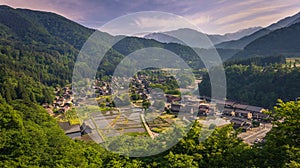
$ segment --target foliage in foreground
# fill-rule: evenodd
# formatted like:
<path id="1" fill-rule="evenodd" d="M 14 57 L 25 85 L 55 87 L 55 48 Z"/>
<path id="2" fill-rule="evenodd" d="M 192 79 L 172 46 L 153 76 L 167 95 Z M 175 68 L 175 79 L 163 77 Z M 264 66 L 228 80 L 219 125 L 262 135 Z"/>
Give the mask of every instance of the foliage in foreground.
<path id="1" fill-rule="evenodd" d="M 0 145 L 0 167 L 294 167 L 299 166 L 300 158 L 299 131 L 299 122 L 300 102 L 280 102 L 272 114 L 275 120 L 273 125 L 276 125 L 266 137 L 264 143 L 251 147 L 241 141 L 237 136 L 237 132 L 230 126 L 216 129 L 209 138 L 202 142 L 198 141 L 201 134 L 201 126 L 195 123 L 189 133 L 176 145 L 169 150 L 155 156 L 140 158 L 130 158 L 111 153 L 100 146 L 91 142 L 74 141 L 64 135 L 63 131 L 59 128 L 55 120 L 50 117 L 43 108 L 33 103 L 29 103 L 22 100 L 13 100 L 9 104 L 2 98 L 0 98 Z"/>

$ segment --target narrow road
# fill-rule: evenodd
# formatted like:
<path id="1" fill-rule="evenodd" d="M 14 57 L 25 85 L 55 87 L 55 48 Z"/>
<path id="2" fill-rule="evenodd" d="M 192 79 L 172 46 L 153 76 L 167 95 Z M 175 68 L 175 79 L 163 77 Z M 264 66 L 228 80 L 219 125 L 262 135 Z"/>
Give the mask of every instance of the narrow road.
<path id="1" fill-rule="evenodd" d="M 151 131 L 151 130 L 148 126 L 145 120 L 144 115 L 145 114 L 140 114 L 141 119 L 144 126 L 147 132 L 152 139 L 153 139 L 157 136 L 159 135 L 155 133 Z"/>

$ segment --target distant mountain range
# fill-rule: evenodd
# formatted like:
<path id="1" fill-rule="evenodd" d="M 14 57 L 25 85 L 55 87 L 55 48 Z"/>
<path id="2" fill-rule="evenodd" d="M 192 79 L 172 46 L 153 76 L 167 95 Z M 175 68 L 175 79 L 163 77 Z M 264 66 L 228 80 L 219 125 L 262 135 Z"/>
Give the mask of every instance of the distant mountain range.
<path id="1" fill-rule="evenodd" d="M 237 40 L 228 41 L 220 43 L 215 46 L 216 48 L 231 49 L 242 49 L 255 40 L 266 35 L 275 30 L 293 25 L 294 24 L 300 22 L 300 13 L 299 12 L 298 14 L 285 18 L 281 20 L 276 23 L 272 24 L 269 26 L 263 29 L 261 29 L 247 36 L 241 38 Z"/>
<path id="2" fill-rule="evenodd" d="M 251 34 L 261 29 L 263 27 L 254 27 L 252 28 L 251 28 L 240 30 L 234 33 L 229 33 L 222 35 L 213 35 L 207 34 L 188 28 L 184 28 L 176 30 L 164 32 L 151 33 L 144 36 L 144 38 L 148 39 L 152 39 L 165 43 L 177 43 L 190 46 L 192 47 L 201 48 L 210 48 L 214 46 L 214 45 L 222 42 L 240 39 L 240 38 Z M 179 39 L 184 39 L 188 39 L 190 40 L 184 42 Z M 207 39 L 209 39 L 211 43 L 207 43 Z M 174 37 L 181 37 L 178 39 Z"/>
<path id="3" fill-rule="evenodd" d="M 300 23 L 300 12 L 292 16 L 287 17 L 265 28 L 259 27 L 255 27 L 238 31 L 238 32 L 221 35 L 209 35 L 195 30 L 189 29 L 181 29 L 165 32 L 152 33 L 145 36 L 144 37 L 148 39 L 154 39 L 161 42 L 166 43 L 177 43 L 194 47 L 199 48 L 208 49 L 214 47 L 219 51 L 227 51 L 231 50 L 236 52 L 229 52 L 233 55 L 225 55 L 226 59 L 240 59 L 252 57 L 263 56 L 276 56 L 281 55 L 289 57 L 294 56 L 299 56 L 300 51 L 298 47 L 300 43 L 297 39 L 300 39 L 299 35 L 300 31 L 298 29 L 298 23 Z M 183 42 L 173 37 L 184 37 L 190 40 L 187 42 Z M 208 39 L 210 43 L 207 42 Z"/>

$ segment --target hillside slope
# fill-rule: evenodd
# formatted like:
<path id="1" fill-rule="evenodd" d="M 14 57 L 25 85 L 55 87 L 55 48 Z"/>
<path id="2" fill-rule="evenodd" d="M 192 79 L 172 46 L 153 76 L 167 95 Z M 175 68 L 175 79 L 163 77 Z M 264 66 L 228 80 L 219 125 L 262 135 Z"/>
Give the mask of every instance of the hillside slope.
<path id="1" fill-rule="evenodd" d="M 267 35 L 262 37 L 255 40 L 245 47 L 245 49 L 234 56 L 232 59 L 241 58 L 245 58 L 259 56 L 272 56 L 281 55 L 289 57 L 298 57 L 300 54 L 300 23 L 295 24 L 288 27 L 276 30 L 272 32 Z"/>

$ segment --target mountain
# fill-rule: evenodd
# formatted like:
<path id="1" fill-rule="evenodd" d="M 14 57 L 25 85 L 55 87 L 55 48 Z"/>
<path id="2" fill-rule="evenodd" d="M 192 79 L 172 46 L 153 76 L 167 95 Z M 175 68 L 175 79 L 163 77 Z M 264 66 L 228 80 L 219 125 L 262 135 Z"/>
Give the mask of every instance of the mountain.
<path id="1" fill-rule="evenodd" d="M 241 38 L 237 40 L 228 41 L 217 44 L 216 43 L 216 48 L 233 49 L 242 49 L 245 47 L 254 40 L 264 36 L 275 30 L 282 28 L 287 27 L 296 23 L 300 22 L 300 13 L 297 13 L 297 14 L 283 19 L 263 29 L 257 31 L 247 36 Z"/>
<path id="2" fill-rule="evenodd" d="M 5 67 L 14 73 L 24 73 L 35 81 L 39 81 L 46 85 L 58 84 L 62 85 L 71 80 L 72 68 L 78 52 L 88 36 L 94 32 L 94 30 L 86 28 L 76 23 L 54 13 L 34 11 L 25 9 L 16 9 L 6 6 L 0 6 L 0 28 L 1 26 L 0 43 L 1 53 L 0 66 Z"/>
<path id="3" fill-rule="evenodd" d="M 173 37 L 170 35 L 162 33 L 152 33 L 145 35 L 144 38 L 149 39 L 153 39 L 160 42 L 165 43 L 173 43 L 184 44 L 184 42 L 174 37 Z"/>
<path id="4" fill-rule="evenodd" d="M 255 32 L 252 34 L 241 38 L 237 40 L 234 40 L 220 43 L 215 45 L 216 48 L 231 49 L 242 49 L 248 44 L 256 39 L 265 35 L 271 32 L 271 30 L 263 28 L 264 29 L 258 30 L 260 31 Z"/>
<path id="5" fill-rule="evenodd" d="M 52 86 L 59 85 L 63 86 L 71 82 L 74 64 L 81 48 L 88 38 L 95 30 L 87 28 L 56 14 L 47 12 L 35 11 L 24 9 L 16 9 L 6 6 L 0 6 L 0 69 L 3 68 L 3 73 L 8 70 L 10 74 L 16 74 L 21 73 L 30 78 L 34 81 L 46 86 Z M 202 62 L 195 52 L 189 47 L 179 44 L 169 44 L 163 43 L 153 40 L 134 37 L 125 37 L 111 48 L 110 52 L 107 53 L 99 66 L 99 76 L 107 75 L 111 75 L 116 65 L 127 55 L 139 49 L 150 47 L 157 47 L 166 49 L 171 51 L 182 57 L 192 68 L 203 68 L 204 66 Z M 115 37 L 103 32 L 97 32 L 106 39 L 99 42 L 99 47 L 107 45 L 106 41 L 117 40 L 122 37 Z M 238 51 L 231 50 L 228 52 L 223 52 L 226 58 Z M 202 54 L 209 57 L 206 51 Z M 10 85 L 6 85 L 9 90 Z"/>
<path id="6" fill-rule="evenodd" d="M 242 29 L 236 32 L 232 33 L 227 33 L 222 36 L 226 37 L 228 40 L 226 41 L 233 40 L 237 40 L 241 38 L 249 35 L 255 32 L 260 30 L 261 29 L 263 28 L 259 26 L 257 27 L 253 27 L 245 29 Z"/>
<path id="7" fill-rule="evenodd" d="M 252 28 L 251 28 L 240 30 L 234 33 L 229 33 L 222 35 L 211 35 L 200 32 L 193 29 L 188 28 L 184 28 L 176 30 L 164 32 L 152 33 L 145 35 L 144 38 L 149 39 L 154 39 L 161 42 L 166 43 L 177 43 L 185 45 L 188 45 L 192 47 L 201 48 L 209 48 L 213 47 L 213 45 L 226 41 L 235 40 L 247 35 L 248 35 L 262 28 L 260 27 L 254 27 Z M 186 44 L 180 40 L 175 38 L 173 37 L 183 37 L 186 39 L 190 39 Z M 207 37 L 210 41 L 211 42 L 207 42 Z"/>
<path id="8" fill-rule="evenodd" d="M 214 44 L 211 44 L 209 40 L 207 35 L 203 33 L 197 31 L 193 29 L 187 28 L 184 28 L 180 29 L 166 32 L 158 33 L 154 33 L 144 36 L 144 38 L 149 39 L 154 39 L 161 42 L 168 43 L 176 43 L 186 45 L 191 47 L 202 48 L 209 48 Z M 187 39 L 189 40 L 184 42 L 180 40 L 180 39 Z M 180 38 L 178 39 L 173 37 L 177 37 Z M 213 38 L 214 40 L 217 38 Z"/>
<path id="9" fill-rule="evenodd" d="M 266 28 L 272 31 L 282 28 L 290 26 L 296 23 L 299 23 L 300 21 L 300 12 L 292 16 L 288 17 L 285 18 L 281 20 L 276 23 L 272 24 Z"/>
<path id="10" fill-rule="evenodd" d="M 290 56 L 297 56 L 297 58 L 300 54 L 300 23 L 295 23 L 293 25 L 276 30 L 266 35 L 255 40 L 246 46 L 244 50 L 236 54 L 232 59 L 241 58 L 246 58 L 258 56 L 274 56 L 281 55 L 289 57 Z"/>

